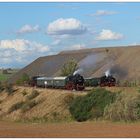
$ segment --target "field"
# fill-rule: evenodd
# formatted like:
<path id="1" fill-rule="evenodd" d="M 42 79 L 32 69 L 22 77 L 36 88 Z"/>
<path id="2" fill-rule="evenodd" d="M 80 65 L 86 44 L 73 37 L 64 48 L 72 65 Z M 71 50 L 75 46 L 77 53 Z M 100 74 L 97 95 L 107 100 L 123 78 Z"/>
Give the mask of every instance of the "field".
<path id="1" fill-rule="evenodd" d="M 9 78 L 14 74 L 19 71 L 17 70 L 19 69 L 11 69 L 13 70 L 9 70 L 7 74 L 3 74 L 2 71 L 1 69 L 0 71 L 0 81 L 5 81 Z"/>

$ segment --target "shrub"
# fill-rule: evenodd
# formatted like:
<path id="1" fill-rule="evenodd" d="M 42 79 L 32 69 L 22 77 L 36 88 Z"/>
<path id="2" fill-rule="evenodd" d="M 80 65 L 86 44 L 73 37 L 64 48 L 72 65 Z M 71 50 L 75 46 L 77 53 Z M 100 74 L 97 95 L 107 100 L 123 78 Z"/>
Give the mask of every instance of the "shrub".
<path id="1" fill-rule="evenodd" d="M 26 90 L 25 89 L 22 91 L 22 95 L 25 96 L 28 94 Z"/>
<path id="2" fill-rule="evenodd" d="M 37 103 L 34 99 L 34 101 L 28 101 L 23 104 L 22 109 L 21 107 L 22 112 L 25 112 L 29 110 L 34 107 L 34 106 L 38 104 L 38 101 Z"/>
<path id="3" fill-rule="evenodd" d="M 9 95 L 14 94 L 12 93 L 16 90 L 13 89 L 13 85 L 11 84 L 6 83 L 5 86 L 5 90 L 8 94 Z"/>
<path id="4" fill-rule="evenodd" d="M 75 119 L 78 121 L 86 121 L 86 120 L 95 118 L 102 117 L 104 112 L 104 108 L 115 100 L 116 94 L 112 93 L 111 92 L 104 89 L 98 89 L 90 91 L 87 95 L 83 96 L 79 96 L 75 98 L 72 102 L 70 106 L 70 112 L 74 118 Z"/>
<path id="5" fill-rule="evenodd" d="M 24 102 L 22 101 L 20 102 L 18 102 L 12 105 L 8 111 L 8 113 L 10 113 L 21 108 L 23 106 Z"/>
<path id="6" fill-rule="evenodd" d="M 23 73 L 21 77 L 16 81 L 16 84 L 19 85 L 27 84 L 30 80 L 30 78 L 28 74 L 24 73 Z"/>
<path id="7" fill-rule="evenodd" d="M 104 117 L 105 119 L 115 121 L 135 121 L 140 119 L 140 95 L 138 94 L 121 94 L 117 97 L 116 101 L 105 108 Z"/>
<path id="8" fill-rule="evenodd" d="M 39 95 L 39 92 L 36 90 L 32 90 L 32 93 L 29 95 L 27 97 L 28 100 L 32 100 L 33 99 Z"/>
<path id="9" fill-rule="evenodd" d="M 4 87 L 2 83 L 0 81 L 0 91 L 1 93 L 4 89 Z"/>

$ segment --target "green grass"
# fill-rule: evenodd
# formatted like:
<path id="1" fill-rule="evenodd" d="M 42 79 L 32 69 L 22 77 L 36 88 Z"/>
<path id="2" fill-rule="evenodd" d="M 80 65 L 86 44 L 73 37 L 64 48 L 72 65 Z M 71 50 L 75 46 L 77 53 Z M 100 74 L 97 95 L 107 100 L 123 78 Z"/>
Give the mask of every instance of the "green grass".
<path id="1" fill-rule="evenodd" d="M 2 70 L 0 70 L 0 81 L 3 82 L 7 80 L 14 74 L 19 70 L 14 70 L 14 69 L 10 71 L 9 72 L 8 70 L 9 74 L 2 74 Z"/>

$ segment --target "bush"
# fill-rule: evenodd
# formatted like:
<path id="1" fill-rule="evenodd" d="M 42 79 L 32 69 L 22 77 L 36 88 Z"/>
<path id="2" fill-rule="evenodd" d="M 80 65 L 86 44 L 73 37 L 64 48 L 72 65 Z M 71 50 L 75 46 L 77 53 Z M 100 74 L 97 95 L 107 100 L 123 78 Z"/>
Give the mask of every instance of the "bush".
<path id="1" fill-rule="evenodd" d="M 13 89 L 13 85 L 11 84 L 6 83 L 5 86 L 5 90 L 8 94 L 9 95 L 14 94 L 12 93 L 16 90 Z"/>
<path id="2" fill-rule="evenodd" d="M 22 95 L 25 96 L 28 94 L 25 89 L 22 91 Z"/>
<path id="3" fill-rule="evenodd" d="M 30 78 L 28 74 L 24 73 L 23 73 L 21 77 L 16 81 L 16 84 L 19 85 L 27 84 L 30 80 Z"/>
<path id="4" fill-rule="evenodd" d="M 32 90 L 32 93 L 29 95 L 27 97 L 28 100 L 32 100 L 33 99 L 39 95 L 39 92 L 36 90 Z"/>
<path id="5" fill-rule="evenodd" d="M 23 106 L 24 102 L 22 101 L 20 102 L 18 102 L 12 105 L 9 110 L 8 113 L 10 113 L 21 108 Z"/>
<path id="6" fill-rule="evenodd" d="M 70 106 L 70 112 L 74 118 L 75 119 L 78 121 L 86 121 L 86 120 L 95 118 L 102 117 L 104 112 L 104 108 L 115 100 L 116 95 L 115 93 L 111 93 L 111 92 L 104 89 L 98 89 L 90 91 L 87 95 L 83 96 L 79 96 L 75 98 L 72 102 Z"/>
<path id="7" fill-rule="evenodd" d="M 116 101 L 105 108 L 104 117 L 105 119 L 115 121 L 135 121 L 140 119 L 140 95 L 138 94 L 121 94 L 117 97 Z"/>
<path id="8" fill-rule="evenodd" d="M 23 104 L 22 109 L 21 107 L 22 112 L 25 112 L 29 110 L 34 107 L 34 106 L 38 104 L 38 101 L 37 103 L 34 99 L 34 101 L 28 101 Z"/>
<path id="9" fill-rule="evenodd" d="M 0 81 L 0 91 L 1 93 L 4 89 L 4 87 L 2 83 Z"/>

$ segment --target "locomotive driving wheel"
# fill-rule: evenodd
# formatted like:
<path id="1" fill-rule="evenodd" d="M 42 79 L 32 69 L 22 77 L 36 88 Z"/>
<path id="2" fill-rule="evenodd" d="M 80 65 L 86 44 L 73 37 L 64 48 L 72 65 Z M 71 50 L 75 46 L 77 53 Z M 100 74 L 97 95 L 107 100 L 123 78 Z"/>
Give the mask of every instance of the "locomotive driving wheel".
<path id="1" fill-rule="evenodd" d="M 69 90 L 73 90 L 74 88 L 74 87 L 73 83 L 69 83 L 66 85 L 66 89 Z"/>

